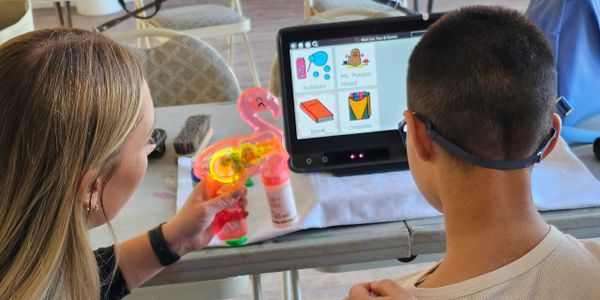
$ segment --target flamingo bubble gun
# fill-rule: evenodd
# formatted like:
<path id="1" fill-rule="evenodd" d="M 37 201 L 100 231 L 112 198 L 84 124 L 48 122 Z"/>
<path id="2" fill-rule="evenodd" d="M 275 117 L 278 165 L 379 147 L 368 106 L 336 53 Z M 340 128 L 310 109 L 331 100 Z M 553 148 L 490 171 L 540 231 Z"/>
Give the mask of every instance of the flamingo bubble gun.
<path id="1" fill-rule="evenodd" d="M 276 98 L 263 88 L 252 88 L 242 93 L 238 102 L 238 109 L 242 118 L 256 131 L 252 134 L 225 139 L 209 147 L 198 156 L 194 163 L 192 175 L 203 181 L 210 198 L 230 193 L 244 186 L 248 177 L 260 172 L 271 205 L 271 198 L 268 185 L 289 183 L 289 170 L 287 164 L 289 156 L 282 144 L 282 133 L 280 129 L 259 118 L 256 113 L 270 109 L 274 117 L 279 117 L 280 107 Z M 247 226 L 245 220 L 246 213 L 243 207 L 236 207 L 223 210 L 216 215 L 213 224 L 213 231 L 218 238 L 233 246 L 240 245 L 246 242 Z M 292 219 L 296 217 L 295 203 L 291 213 L 284 214 L 271 210 L 274 224 L 276 224 L 276 217 Z M 290 188 L 286 195 L 291 198 L 293 204 L 293 195 Z M 281 206 L 279 198 L 276 205 Z"/>

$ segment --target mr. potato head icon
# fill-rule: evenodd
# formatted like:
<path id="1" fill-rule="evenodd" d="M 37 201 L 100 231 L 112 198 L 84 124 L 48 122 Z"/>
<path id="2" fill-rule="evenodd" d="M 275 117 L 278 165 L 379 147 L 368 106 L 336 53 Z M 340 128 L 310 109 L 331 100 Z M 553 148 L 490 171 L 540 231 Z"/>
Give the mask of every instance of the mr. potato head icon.
<path id="1" fill-rule="evenodd" d="M 364 54 L 360 52 L 361 51 L 357 48 L 353 48 L 350 53 L 350 55 L 346 55 L 347 60 L 343 62 L 345 66 L 346 65 L 350 68 L 359 68 L 365 66 L 369 63 L 369 59 L 363 59 Z"/>

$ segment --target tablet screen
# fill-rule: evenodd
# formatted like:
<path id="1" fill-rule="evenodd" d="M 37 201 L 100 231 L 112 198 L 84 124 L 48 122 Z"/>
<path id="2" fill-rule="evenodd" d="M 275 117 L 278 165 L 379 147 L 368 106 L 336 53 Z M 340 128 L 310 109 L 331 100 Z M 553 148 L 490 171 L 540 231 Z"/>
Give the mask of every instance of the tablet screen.
<path id="1" fill-rule="evenodd" d="M 406 80 L 410 55 L 426 31 L 441 15 L 424 15 L 360 20 L 356 21 L 298 26 L 281 29 L 278 33 L 278 47 L 286 148 L 290 154 L 289 164 L 291 169 L 297 172 L 330 171 L 336 174 L 348 174 L 405 168 L 408 166 L 405 147 L 396 128 L 407 106 Z"/>
<path id="2" fill-rule="evenodd" d="M 409 57 L 424 31 L 407 32 L 355 36 L 340 38 L 291 41 L 289 45 L 290 65 L 292 76 L 292 86 L 296 126 L 296 135 L 299 140 L 391 130 L 395 130 L 406 106 L 406 78 Z"/>

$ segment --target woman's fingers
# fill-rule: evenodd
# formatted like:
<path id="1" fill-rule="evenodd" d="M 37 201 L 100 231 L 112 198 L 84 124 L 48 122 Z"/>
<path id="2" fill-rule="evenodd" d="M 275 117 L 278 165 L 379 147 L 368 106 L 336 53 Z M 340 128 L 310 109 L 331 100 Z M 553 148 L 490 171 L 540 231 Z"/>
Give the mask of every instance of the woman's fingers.
<path id="1" fill-rule="evenodd" d="M 215 215 L 220 211 L 224 209 L 231 208 L 235 207 L 241 201 L 246 201 L 241 199 L 245 197 L 246 189 L 245 187 L 239 189 L 235 191 L 230 194 L 222 195 L 212 199 L 207 200 L 202 203 L 205 209 L 205 212 L 209 215 Z"/>

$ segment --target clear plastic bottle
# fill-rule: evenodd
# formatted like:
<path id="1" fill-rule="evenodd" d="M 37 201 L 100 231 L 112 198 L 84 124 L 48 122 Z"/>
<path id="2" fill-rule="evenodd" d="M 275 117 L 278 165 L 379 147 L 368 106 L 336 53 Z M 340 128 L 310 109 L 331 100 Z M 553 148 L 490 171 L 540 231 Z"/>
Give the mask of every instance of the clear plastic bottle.
<path id="1" fill-rule="evenodd" d="M 296 223 L 297 217 L 297 212 L 296 205 L 292 188 L 290 181 L 290 172 L 284 157 L 275 155 L 267 159 L 265 166 L 265 171 L 261 172 L 261 179 L 265 189 L 272 219 L 273 226 L 277 228 L 286 228 Z"/>

